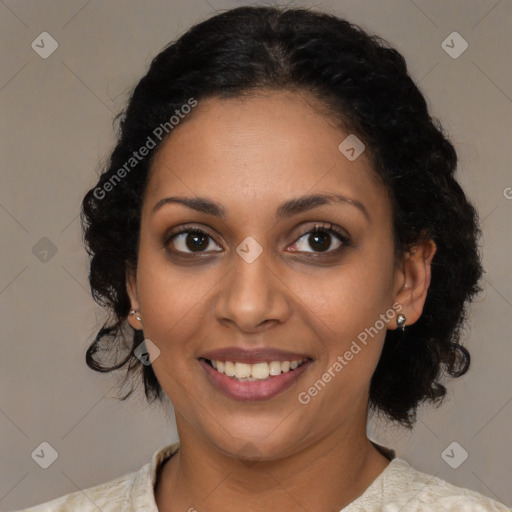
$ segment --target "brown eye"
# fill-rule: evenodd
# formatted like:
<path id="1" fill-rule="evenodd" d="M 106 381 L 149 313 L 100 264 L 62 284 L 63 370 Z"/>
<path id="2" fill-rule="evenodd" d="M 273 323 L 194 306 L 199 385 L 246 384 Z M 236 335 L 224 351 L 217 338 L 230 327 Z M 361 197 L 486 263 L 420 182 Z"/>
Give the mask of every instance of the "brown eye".
<path id="1" fill-rule="evenodd" d="M 344 246 L 349 245 L 349 240 L 346 236 L 339 232 L 330 225 L 329 227 L 317 226 L 310 230 L 302 234 L 298 241 L 294 243 L 293 252 L 307 252 L 320 253 L 324 252 L 333 253 Z"/>
<path id="2" fill-rule="evenodd" d="M 308 241 L 301 246 L 299 242 L 298 244 L 299 250 L 310 252 L 306 250 L 308 246 L 316 252 L 323 252 L 327 251 L 332 248 L 333 240 L 333 235 L 324 230 L 318 230 L 305 235 L 300 239 L 304 238 Z M 337 249 L 342 244 L 338 239 L 333 243 L 337 243 L 333 250 Z"/>
<path id="3" fill-rule="evenodd" d="M 326 251 L 329 249 L 332 243 L 332 235 L 324 231 L 317 231 L 309 235 L 309 239 L 308 241 L 311 247 L 315 250 L 322 251 L 320 252 Z"/>
<path id="4" fill-rule="evenodd" d="M 168 239 L 166 244 L 167 246 L 171 245 L 175 246 L 171 250 L 175 252 L 191 253 L 198 252 L 204 252 L 210 248 L 210 250 L 218 250 L 211 248 L 211 241 L 216 246 L 211 236 L 207 232 L 197 229 L 189 229 L 185 231 L 182 231 L 173 235 Z"/>

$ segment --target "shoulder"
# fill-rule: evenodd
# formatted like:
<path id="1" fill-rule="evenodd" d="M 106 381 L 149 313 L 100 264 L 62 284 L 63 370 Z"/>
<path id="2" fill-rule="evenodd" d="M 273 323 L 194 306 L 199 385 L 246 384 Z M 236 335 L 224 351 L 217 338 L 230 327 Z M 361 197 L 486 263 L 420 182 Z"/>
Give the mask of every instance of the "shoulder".
<path id="1" fill-rule="evenodd" d="M 108 482 L 103 483 L 99 485 L 65 495 L 50 501 L 18 512 L 68 512 L 80 510 L 85 512 L 102 510 L 104 512 L 124 510 L 127 505 L 135 480 L 145 470 L 147 465 L 137 472 L 129 473 Z"/>
<path id="2" fill-rule="evenodd" d="M 371 494 L 379 494 L 381 498 L 378 510 L 386 512 L 511 512 L 510 508 L 501 503 L 470 489 L 455 486 L 437 477 L 416 470 L 403 459 L 395 458 L 386 469 L 367 491 Z"/>
<path id="3" fill-rule="evenodd" d="M 147 463 L 137 471 L 125 474 L 110 481 L 65 495 L 45 503 L 21 510 L 16 512 L 69 512 L 73 511 L 90 512 L 96 511 L 109 512 L 130 511 L 158 512 L 154 497 L 153 487 L 156 480 L 159 468 L 163 460 L 175 453 L 178 447 L 178 442 L 158 450 L 153 454 L 152 461 Z"/>

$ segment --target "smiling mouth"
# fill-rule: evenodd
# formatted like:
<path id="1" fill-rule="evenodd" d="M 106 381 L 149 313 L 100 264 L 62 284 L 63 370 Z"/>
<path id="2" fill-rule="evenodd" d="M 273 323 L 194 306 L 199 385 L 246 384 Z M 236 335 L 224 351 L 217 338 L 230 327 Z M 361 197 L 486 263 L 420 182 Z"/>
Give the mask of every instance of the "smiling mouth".
<path id="1" fill-rule="evenodd" d="M 261 362 L 250 364 L 238 362 L 214 360 L 203 358 L 205 362 L 219 373 L 238 381 L 243 382 L 265 381 L 286 373 L 292 372 L 311 359 L 302 359 L 287 361 L 279 361 Z"/>

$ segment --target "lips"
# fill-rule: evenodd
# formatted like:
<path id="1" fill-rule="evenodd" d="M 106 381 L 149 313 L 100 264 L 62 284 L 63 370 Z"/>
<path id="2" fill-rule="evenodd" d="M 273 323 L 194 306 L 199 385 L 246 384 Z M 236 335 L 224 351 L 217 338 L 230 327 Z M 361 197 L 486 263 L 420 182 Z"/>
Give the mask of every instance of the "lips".
<path id="1" fill-rule="evenodd" d="M 232 399 L 246 401 L 260 401 L 272 398 L 292 387 L 312 362 L 312 358 L 305 354 L 291 352 L 274 349 L 259 349 L 247 350 L 235 347 L 210 351 L 198 359 L 210 383 L 220 392 Z"/>

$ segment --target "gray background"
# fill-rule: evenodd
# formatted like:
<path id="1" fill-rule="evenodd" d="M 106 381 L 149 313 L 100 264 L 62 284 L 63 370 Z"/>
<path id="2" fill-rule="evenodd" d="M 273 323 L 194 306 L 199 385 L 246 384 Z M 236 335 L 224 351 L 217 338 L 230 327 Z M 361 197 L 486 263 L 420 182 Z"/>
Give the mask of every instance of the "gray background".
<path id="1" fill-rule="evenodd" d="M 103 482 L 140 468 L 158 448 L 177 439 L 172 413 L 145 406 L 141 393 L 124 403 L 114 399 L 116 376 L 95 373 L 86 367 L 83 355 L 104 316 L 88 294 L 86 253 L 82 247 L 78 215 L 81 197 L 96 181 L 96 171 L 113 146 L 112 120 L 153 58 L 169 41 L 218 10 L 241 5 L 242 1 L 204 0 L 143 1 L 58 0 L 46 1 L 4 0 L 0 2 L 0 47 L 1 163 L 0 226 L 3 251 L 0 273 L 0 309 L 2 316 L 2 356 L 0 360 L 0 510 L 24 507 Z M 481 215 L 484 238 L 485 291 L 472 309 L 470 327 L 464 337 L 473 357 L 471 372 L 449 385 L 449 395 L 442 408 L 421 410 L 413 433 L 376 423 L 370 427 L 375 440 L 392 447 L 416 468 L 480 492 L 512 505 L 512 456 L 511 452 L 512 408 L 510 321 L 512 310 L 512 282 L 510 269 L 512 196 L 510 145 L 512 113 L 511 33 L 512 1 L 333 0 L 315 3 L 295 2 L 291 5 L 309 5 L 341 15 L 386 38 L 404 54 L 412 74 L 455 143 L 460 159 L 459 179 Z M 58 452 L 58 459 L 47 469 L 40 468 L 30 455 L 45 440 Z M 58 49 L 44 60 L 30 45 L 45 30 L 58 42 Z M 455 30 L 470 46 L 454 60 L 440 44 Z M 458 443 L 448 454 L 453 466 L 467 452 L 469 457 L 455 470 L 440 455 L 454 441 Z"/>

